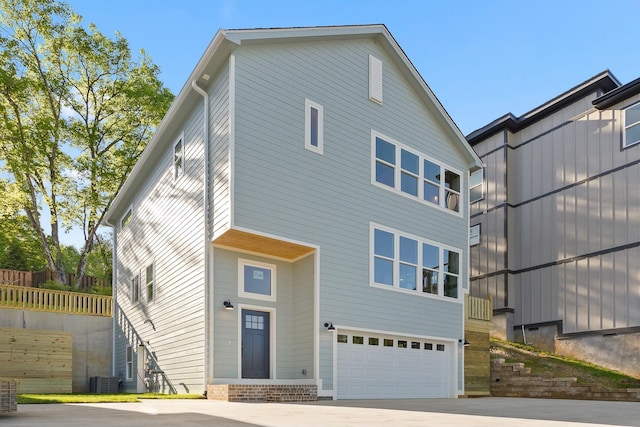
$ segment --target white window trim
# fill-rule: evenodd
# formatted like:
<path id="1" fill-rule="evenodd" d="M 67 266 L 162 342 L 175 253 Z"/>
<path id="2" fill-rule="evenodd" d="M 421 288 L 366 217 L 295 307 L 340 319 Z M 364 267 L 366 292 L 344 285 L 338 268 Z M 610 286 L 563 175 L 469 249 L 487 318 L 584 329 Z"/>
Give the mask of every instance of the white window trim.
<path id="1" fill-rule="evenodd" d="M 383 64 L 381 60 L 372 55 L 369 55 L 369 99 L 377 104 L 382 105 L 383 101 Z"/>
<path id="2" fill-rule="evenodd" d="M 305 98 L 305 149 L 321 155 L 323 154 L 323 106 Z M 317 137 L 318 145 L 317 147 L 311 144 L 311 108 L 318 110 L 318 127 L 317 131 L 318 133 Z"/>
<path id="3" fill-rule="evenodd" d="M 370 266 L 369 277 L 369 282 L 371 287 L 395 291 L 428 298 L 434 298 L 452 302 L 462 302 L 465 288 L 462 283 L 463 269 L 463 260 L 464 252 L 460 249 L 447 245 L 422 237 L 398 230 L 376 223 L 370 222 L 370 237 L 369 246 L 370 250 L 369 259 Z M 400 285 L 399 264 L 400 266 L 399 241 L 401 236 L 418 241 L 418 257 L 419 265 L 418 269 L 421 270 L 422 260 L 422 244 L 425 243 L 439 248 L 438 291 L 438 294 L 423 292 L 421 283 L 417 283 L 416 290 L 401 288 Z M 393 285 L 391 286 L 375 282 L 375 272 L 374 259 L 377 255 L 375 254 L 374 239 L 375 229 L 388 232 L 394 234 L 394 258 Z M 459 254 L 459 270 L 458 274 L 448 273 L 444 271 L 444 250 L 454 251 Z M 444 295 L 444 281 L 445 275 L 451 275 L 458 278 L 458 289 L 456 298 L 450 297 Z"/>
<path id="4" fill-rule="evenodd" d="M 157 285 L 156 276 L 156 264 L 155 259 L 145 265 L 141 278 L 143 276 L 145 280 L 144 283 L 144 290 L 140 292 L 144 294 L 144 301 L 146 305 L 153 304 L 156 300 Z M 152 278 L 151 282 L 147 281 L 147 270 L 150 266 L 153 268 Z M 150 282 L 152 285 L 152 297 L 149 301 L 148 294 L 148 286 Z"/>
<path id="5" fill-rule="evenodd" d="M 475 246 L 480 244 L 481 242 L 481 224 L 475 224 L 477 225 L 470 226 L 469 233 L 469 246 Z M 472 233 L 473 229 L 477 229 L 477 234 Z"/>
<path id="6" fill-rule="evenodd" d="M 372 129 L 371 132 L 371 183 L 376 186 L 440 210 L 459 217 L 463 217 L 464 187 L 463 174 L 457 169 L 449 166 L 427 155 L 409 147 L 393 139 Z M 394 166 L 394 188 L 379 182 L 376 179 L 376 138 L 380 138 L 396 146 L 396 163 Z M 419 157 L 418 196 L 401 191 L 401 175 L 402 171 L 400 158 L 401 150 L 407 151 Z M 439 203 L 437 204 L 424 200 L 424 159 L 439 166 L 443 177 L 439 186 Z M 444 176 L 445 170 L 455 173 L 459 176 L 460 182 L 460 191 L 459 193 L 454 190 L 449 190 L 459 196 L 458 207 L 458 211 L 448 209 L 445 204 L 446 192 L 447 192 L 444 181 Z"/>
<path id="7" fill-rule="evenodd" d="M 172 145 L 172 166 L 173 176 L 174 182 L 179 180 L 185 173 L 185 168 L 186 164 L 185 160 L 186 158 L 185 154 L 184 133 L 182 132 Z M 179 170 L 177 169 L 176 152 L 176 147 L 180 144 L 181 160 L 181 166 Z"/>
<path id="8" fill-rule="evenodd" d="M 238 296 L 241 297 L 259 300 L 270 301 L 276 301 L 276 291 L 277 287 L 276 284 L 277 268 L 275 264 L 271 264 L 247 259 L 239 258 L 238 261 Z M 271 270 L 271 295 L 267 295 L 245 292 L 244 287 L 244 267 L 246 266 L 257 267 Z"/>
<path id="9" fill-rule="evenodd" d="M 484 170 L 485 169 L 481 168 L 469 174 L 469 203 L 471 204 L 479 201 L 483 199 L 484 199 L 485 195 L 484 174 Z M 472 189 L 480 186 L 481 190 L 481 194 L 479 198 L 477 199 L 472 199 L 471 197 L 471 193 Z M 471 184 L 471 180 L 474 174 L 478 174 L 479 172 L 481 175 L 481 179 L 480 183 L 472 186 Z"/>
<path id="10" fill-rule="evenodd" d="M 133 367 L 134 369 L 133 360 L 134 353 L 133 352 L 133 348 L 131 345 L 127 345 L 125 349 L 125 379 L 126 381 L 130 381 L 134 379 L 133 372 Z M 128 356 L 132 356 L 129 360 Z"/>
<path id="11" fill-rule="evenodd" d="M 136 306 L 136 305 L 140 304 L 141 295 L 140 288 L 140 279 L 141 277 L 139 272 L 138 274 L 134 275 L 132 279 L 131 280 L 131 285 L 130 298 L 132 305 Z M 137 287 L 136 289 L 135 283 L 137 279 Z"/>
<path id="12" fill-rule="evenodd" d="M 626 111 L 630 109 L 639 108 L 640 110 L 640 103 L 635 103 L 623 109 L 623 114 L 624 114 L 623 118 L 622 141 L 622 148 L 625 149 L 631 147 L 635 145 L 640 144 L 640 140 L 634 141 L 630 143 L 627 140 L 626 133 L 627 135 L 627 129 L 631 127 L 640 126 L 640 121 L 635 122 L 629 125 L 626 121 Z"/>
<path id="13" fill-rule="evenodd" d="M 124 230 L 126 228 L 133 218 L 133 208 L 130 206 L 126 211 L 122 217 L 120 221 L 120 230 Z"/>

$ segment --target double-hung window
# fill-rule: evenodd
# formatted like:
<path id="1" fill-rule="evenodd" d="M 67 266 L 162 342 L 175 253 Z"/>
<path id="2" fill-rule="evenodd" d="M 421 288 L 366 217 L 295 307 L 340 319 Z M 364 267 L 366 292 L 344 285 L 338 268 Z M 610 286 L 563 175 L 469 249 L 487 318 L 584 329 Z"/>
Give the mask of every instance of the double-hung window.
<path id="1" fill-rule="evenodd" d="M 429 158 L 425 155 L 408 148 L 389 138 L 372 132 L 372 183 L 381 187 L 415 199 L 428 204 L 433 204 L 455 212 L 460 212 L 461 182 L 461 175 L 452 169 Z"/>
<path id="2" fill-rule="evenodd" d="M 126 362 L 126 380 L 130 380 L 133 379 L 133 351 L 132 346 L 128 345 L 126 348 L 125 358 Z"/>
<path id="3" fill-rule="evenodd" d="M 436 295 L 452 298 L 458 298 L 460 266 L 460 251 L 431 241 L 404 233 L 397 232 L 382 226 L 372 224 L 372 267 L 372 285 L 422 294 Z"/>
<path id="4" fill-rule="evenodd" d="M 640 143 L 640 102 L 624 110 L 624 123 L 623 144 L 623 148 L 626 148 L 636 144 Z"/>
<path id="5" fill-rule="evenodd" d="M 484 173 L 484 169 L 478 169 L 470 174 L 469 187 L 469 199 L 470 203 L 472 203 L 482 199 L 484 196 Z"/>

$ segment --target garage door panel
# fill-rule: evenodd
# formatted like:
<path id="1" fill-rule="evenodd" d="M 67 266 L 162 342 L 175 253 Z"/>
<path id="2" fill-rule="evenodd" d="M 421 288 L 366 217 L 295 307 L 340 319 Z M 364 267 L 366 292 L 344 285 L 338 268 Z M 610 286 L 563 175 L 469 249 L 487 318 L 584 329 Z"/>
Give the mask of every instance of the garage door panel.
<path id="1" fill-rule="evenodd" d="M 339 399 L 445 397 L 449 396 L 451 372 L 453 368 L 451 360 L 451 343 L 444 343 L 431 340 L 406 340 L 401 337 L 393 337 L 393 346 L 383 345 L 385 337 L 388 341 L 392 337 L 372 336 L 373 340 L 368 337 L 361 338 L 362 334 L 355 333 L 358 337 L 357 341 L 365 344 L 355 344 L 352 335 L 338 343 L 338 369 L 337 394 Z M 398 341 L 402 341 L 401 347 L 398 347 Z M 376 342 L 380 345 L 369 345 Z M 439 347 L 445 351 L 437 351 Z"/>

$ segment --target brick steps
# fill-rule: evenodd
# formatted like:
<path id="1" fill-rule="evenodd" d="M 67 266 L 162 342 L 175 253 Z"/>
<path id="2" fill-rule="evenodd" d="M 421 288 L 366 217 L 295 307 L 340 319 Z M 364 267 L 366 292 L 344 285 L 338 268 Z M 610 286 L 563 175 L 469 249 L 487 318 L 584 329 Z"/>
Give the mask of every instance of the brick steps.
<path id="1" fill-rule="evenodd" d="M 542 375 L 532 373 L 530 368 L 525 368 L 523 363 L 505 363 L 505 359 L 492 359 L 491 364 L 491 395 L 502 397 L 521 397 L 592 400 L 627 401 L 640 402 L 640 389 L 608 389 L 599 384 L 579 384 L 576 378 L 557 378 L 549 373 Z"/>

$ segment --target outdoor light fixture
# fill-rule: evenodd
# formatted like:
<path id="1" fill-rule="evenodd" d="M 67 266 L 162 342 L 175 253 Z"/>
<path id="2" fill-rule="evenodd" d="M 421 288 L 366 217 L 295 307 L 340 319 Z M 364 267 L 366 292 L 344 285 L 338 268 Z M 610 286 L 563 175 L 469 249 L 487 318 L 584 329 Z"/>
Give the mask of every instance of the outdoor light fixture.
<path id="1" fill-rule="evenodd" d="M 329 331 L 334 331 L 337 329 L 333 326 L 332 322 L 326 322 L 328 323 L 324 323 L 324 325 L 327 329 Z"/>
<path id="2" fill-rule="evenodd" d="M 466 339 L 462 340 L 464 339 L 459 339 L 459 343 L 465 347 L 471 346 L 470 345 L 470 344 Z"/>
<path id="3" fill-rule="evenodd" d="M 223 303 L 225 309 L 228 310 L 233 310 L 234 308 L 230 300 L 225 300 Z"/>

